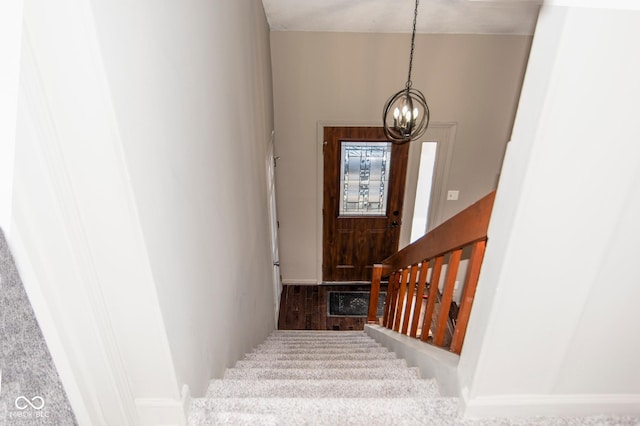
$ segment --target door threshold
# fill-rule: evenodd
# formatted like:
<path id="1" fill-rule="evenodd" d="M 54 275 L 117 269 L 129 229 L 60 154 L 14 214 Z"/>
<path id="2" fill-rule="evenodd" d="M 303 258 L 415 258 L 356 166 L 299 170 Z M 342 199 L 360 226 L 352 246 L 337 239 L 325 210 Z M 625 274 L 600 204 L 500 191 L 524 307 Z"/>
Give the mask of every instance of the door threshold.
<path id="1" fill-rule="evenodd" d="M 319 284 L 321 285 L 371 285 L 371 281 L 324 281 Z M 386 283 L 389 281 L 383 281 L 380 283 Z"/>

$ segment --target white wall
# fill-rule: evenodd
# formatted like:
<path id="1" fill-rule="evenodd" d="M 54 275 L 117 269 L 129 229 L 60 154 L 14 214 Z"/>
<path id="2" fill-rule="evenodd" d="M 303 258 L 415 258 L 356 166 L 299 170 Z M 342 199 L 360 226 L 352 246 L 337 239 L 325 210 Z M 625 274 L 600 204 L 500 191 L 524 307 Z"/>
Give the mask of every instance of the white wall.
<path id="1" fill-rule="evenodd" d="M 155 293 L 154 286 L 123 158 L 98 52 L 91 11 L 86 2 L 50 3 L 34 0 L 25 2 L 23 43 L 20 82 L 21 104 L 16 152 L 10 245 L 16 254 L 16 261 L 35 311 L 58 368 L 65 387 L 71 390 L 70 401 L 82 420 L 94 424 L 138 424 L 138 400 L 164 400 L 179 405 L 181 397 Z"/>
<path id="2" fill-rule="evenodd" d="M 640 228 L 640 130 L 637 125 L 637 100 L 640 96 L 640 59 L 629 46 L 640 38 L 640 10 L 611 10 L 606 2 L 589 2 L 589 7 L 561 7 L 545 4 L 538 24 L 512 138 L 508 148 L 489 231 L 489 241 L 459 369 L 468 416 L 491 415 L 625 413 L 640 414 L 640 330 L 640 312 L 635 305 L 640 298 L 640 274 L 635 261 Z"/>
<path id="3" fill-rule="evenodd" d="M 405 85 L 410 43 L 410 34 L 319 33 L 309 32 L 272 32 L 271 37 L 274 83 L 274 99 L 277 155 L 281 157 L 277 170 L 282 270 L 284 282 L 316 283 L 321 280 L 322 192 L 316 181 L 322 170 L 321 147 L 322 140 L 318 138 L 318 123 L 331 123 L 380 125 L 385 101 Z M 522 36 L 417 35 L 413 68 L 413 85 L 424 93 L 430 105 L 433 123 L 457 123 L 455 144 L 448 181 L 449 189 L 460 190 L 460 200 L 443 202 L 442 221 L 494 190 L 511 127 L 531 38 Z"/>
<path id="4" fill-rule="evenodd" d="M 136 417 L 132 394 L 120 396 L 118 380 L 113 372 L 119 362 L 116 347 L 104 344 L 103 327 L 99 313 L 92 310 L 96 300 L 103 300 L 93 292 L 97 288 L 91 265 L 81 265 L 79 257 L 86 261 L 89 249 L 79 241 L 78 230 L 68 223 L 77 218 L 77 210 L 64 206 L 62 191 L 68 191 L 67 182 L 59 178 L 55 170 L 61 166 L 54 161 L 59 151 L 46 148 L 55 144 L 49 129 L 43 125 L 33 93 L 25 89 L 26 78 L 23 67 L 17 131 L 17 146 L 15 158 L 15 173 L 13 177 L 12 230 L 10 245 L 28 295 L 77 419 L 82 424 L 131 424 L 130 419 Z M 121 401 L 129 399 L 128 407 Z"/>
<path id="5" fill-rule="evenodd" d="M 0 227 L 7 236 L 10 232 L 14 156 L 15 152 L 15 141 L 17 110 L 19 66 L 20 56 L 20 45 L 22 30 L 22 14 L 23 6 L 22 1 L 5 1 L 0 4 Z"/>
<path id="6" fill-rule="evenodd" d="M 95 1 L 94 6 L 98 33 L 123 147 L 161 309 L 179 382 L 189 384 L 193 394 L 202 395 L 209 377 L 218 377 L 244 353 L 263 340 L 274 327 L 272 274 L 265 160 L 273 126 L 268 26 L 259 0 L 193 1 L 159 4 L 155 1 Z"/>
<path id="7" fill-rule="evenodd" d="M 155 2 L 115 2 L 64 0 L 54 3 L 32 0 L 25 2 L 25 31 L 21 70 L 21 103 L 12 190 L 10 246 L 75 412 L 82 424 L 183 424 L 186 397 L 202 395 L 210 377 L 218 377 L 252 346 L 258 345 L 275 326 L 266 175 L 267 146 L 273 126 L 268 28 L 260 0 L 212 2 L 194 1 L 161 7 Z"/>

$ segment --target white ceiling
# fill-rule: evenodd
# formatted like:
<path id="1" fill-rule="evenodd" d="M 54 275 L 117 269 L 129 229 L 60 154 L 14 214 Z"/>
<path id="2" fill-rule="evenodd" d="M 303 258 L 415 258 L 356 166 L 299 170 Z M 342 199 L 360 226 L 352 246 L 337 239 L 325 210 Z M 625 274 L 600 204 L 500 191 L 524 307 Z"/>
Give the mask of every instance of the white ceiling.
<path id="1" fill-rule="evenodd" d="M 262 0 L 270 27 L 272 31 L 310 31 L 411 33 L 415 0 Z M 418 6 L 417 33 L 476 34 L 512 34 L 529 35 L 533 34 L 541 1 L 517 0 L 422 0 Z"/>

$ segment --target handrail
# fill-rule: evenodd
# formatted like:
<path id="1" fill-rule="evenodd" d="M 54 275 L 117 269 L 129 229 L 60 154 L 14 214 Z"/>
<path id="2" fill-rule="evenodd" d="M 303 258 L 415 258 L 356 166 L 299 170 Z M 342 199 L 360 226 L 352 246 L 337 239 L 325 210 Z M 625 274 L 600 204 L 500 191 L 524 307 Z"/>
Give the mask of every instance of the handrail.
<path id="1" fill-rule="evenodd" d="M 389 257 L 373 267 L 373 271 L 368 318 L 368 323 L 378 323 L 377 309 L 382 277 L 389 277 L 386 301 L 381 325 L 417 339 L 421 316 L 422 318 L 420 339 L 459 354 L 461 350 L 474 296 L 487 239 L 487 231 L 495 196 L 495 190 L 431 231 L 418 240 Z M 457 274 L 463 254 L 468 252 L 471 248 L 454 331 L 452 336 L 446 336 L 450 307 L 453 299 Z M 443 284 L 440 282 L 444 264 L 447 265 Z M 427 300 L 426 307 L 422 308 L 425 292 Z"/>

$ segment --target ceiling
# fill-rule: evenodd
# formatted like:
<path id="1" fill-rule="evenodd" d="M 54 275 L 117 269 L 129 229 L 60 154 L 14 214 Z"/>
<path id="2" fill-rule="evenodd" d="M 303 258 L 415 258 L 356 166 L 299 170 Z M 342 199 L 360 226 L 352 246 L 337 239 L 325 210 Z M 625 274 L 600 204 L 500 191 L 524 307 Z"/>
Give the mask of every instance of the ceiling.
<path id="1" fill-rule="evenodd" d="M 271 31 L 369 32 L 398 33 L 411 33 L 415 0 L 262 0 Z M 541 1 L 517 0 L 422 0 L 419 5 L 417 24 L 417 33 L 470 34 L 502 34 L 529 35 L 533 34 Z"/>

